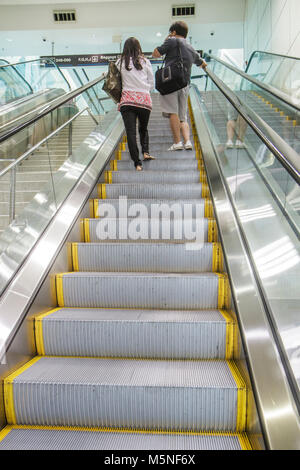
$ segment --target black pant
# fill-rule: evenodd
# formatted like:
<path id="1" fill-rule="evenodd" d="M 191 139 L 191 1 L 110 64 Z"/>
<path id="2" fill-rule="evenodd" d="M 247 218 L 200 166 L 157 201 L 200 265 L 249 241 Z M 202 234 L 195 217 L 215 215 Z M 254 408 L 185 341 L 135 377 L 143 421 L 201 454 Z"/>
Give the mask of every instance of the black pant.
<path id="1" fill-rule="evenodd" d="M 133 160 L 135 167 L 142 164 L 139 155 L 139 150 L 137 145 L 136 124 L 138 119 L 139 129 L 140 141 L 142 149 L 142 153 L 149 153 L 149 138 L 148 129 L 147 129 L 150 116 L 150 110 L 133 106 L 122 106 L 120 110 L 121 112 L 125 127 L 127 136 L 128 146 L 131 158 Z"/>

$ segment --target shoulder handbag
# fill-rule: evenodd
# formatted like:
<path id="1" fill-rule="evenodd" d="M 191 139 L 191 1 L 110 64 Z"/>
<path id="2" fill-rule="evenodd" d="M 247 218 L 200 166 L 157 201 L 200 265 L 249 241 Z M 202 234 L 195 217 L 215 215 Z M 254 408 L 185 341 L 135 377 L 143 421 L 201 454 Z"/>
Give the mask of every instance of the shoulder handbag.
<path id="1" fill-rule="evenodd" d="M 178 50 L 179 52 L 178 59 L 173 63 L 166 67 L 162 67 L 156 71 L 155 77 L 156 81 L 156 85 L 155 86 L 161 95 L 165 95 L 170 94 L 183 88 L 188 85 L 187 71 L 184 66 L 180 44 L 179 40 L 177 39 Z"/>
<path id="2" fill-rule="evenodd" d="M 102 89 L 112 98 L 115 103 L 119 103 L 121 99 L 122 91 L 122 86 L 121 73 L 117 66 L 115 62 L 110 62 L 109 65 L 107 74 Z"/>

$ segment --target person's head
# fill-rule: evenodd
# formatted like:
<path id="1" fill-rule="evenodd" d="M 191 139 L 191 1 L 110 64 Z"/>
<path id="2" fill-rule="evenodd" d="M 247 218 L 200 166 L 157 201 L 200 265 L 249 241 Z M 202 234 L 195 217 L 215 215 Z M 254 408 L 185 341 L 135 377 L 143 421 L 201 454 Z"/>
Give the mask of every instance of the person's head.
<path id="1" fill-rule="evenodd" d="M 177 21 L 170 26 L 169 33 L 186 38 L 188 34 L 188 25 L 183 21 Z"/>
<path id="2" fill-rule="evenodd" d="M 132 37 L 131 37 L 126 40 L 124 44 L 122 56 L 122 60 L 125 60 L 125 66 L 126 70 L 131 70 L 130 66 L 129 68 L 130 59 L 132 59 L 134 66 L 137 70 L 142 70 L 142 66 L 140 62 L 140 60 L 143 56 L 141 46 L 139 42 L 136 38 Z"/>

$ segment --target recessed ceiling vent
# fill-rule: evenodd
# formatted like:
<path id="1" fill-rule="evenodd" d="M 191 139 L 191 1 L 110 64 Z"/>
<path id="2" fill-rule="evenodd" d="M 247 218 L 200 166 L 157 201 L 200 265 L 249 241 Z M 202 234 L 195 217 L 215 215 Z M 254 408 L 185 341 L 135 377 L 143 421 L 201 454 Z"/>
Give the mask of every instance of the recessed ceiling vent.
<path id="1" fill-rule="evenodd" d="M 172 17 L 188 17 L 195 16 L 195 4 L 185 4 L 183 5 L 176 5 L 172 6 Z"/>
<path id="2" fill-rule="evenodd" d="M 54 21 L 57 23 L 76 22 L 76 10 L 54 10 L 53 13 Z"/>

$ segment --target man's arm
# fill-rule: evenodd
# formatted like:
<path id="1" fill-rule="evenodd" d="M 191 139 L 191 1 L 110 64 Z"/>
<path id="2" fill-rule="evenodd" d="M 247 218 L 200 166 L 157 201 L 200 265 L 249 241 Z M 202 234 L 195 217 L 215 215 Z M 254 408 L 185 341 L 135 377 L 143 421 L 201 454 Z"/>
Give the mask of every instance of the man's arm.
<path id="1" fill-rule="evenodd" d="M 157 47 L 153 52 L 152 56 L 155 58 L 160 58 L 161 56 L 161 55 L 158 50 Z"/>

